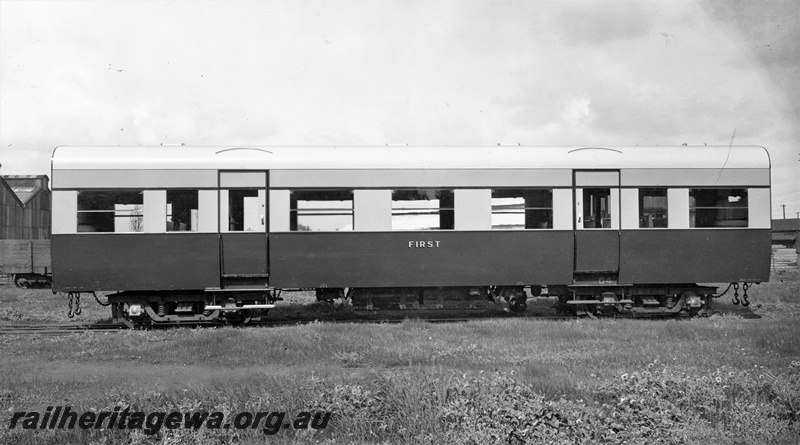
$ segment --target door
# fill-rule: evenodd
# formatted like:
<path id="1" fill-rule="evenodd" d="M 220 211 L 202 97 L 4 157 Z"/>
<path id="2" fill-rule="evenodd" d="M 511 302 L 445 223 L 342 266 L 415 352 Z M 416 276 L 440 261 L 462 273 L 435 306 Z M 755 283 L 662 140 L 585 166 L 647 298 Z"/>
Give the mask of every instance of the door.
<path id="1" fill-rule="evenodd" d="M 619 269 L 620 211 L 620 183 L 618 170 L 580 170 L 574 172 L 575 232 L 575 273 L 617 273 Z"/>
<path id="2" fill-rule="evenodd" d="M 268 220 L 268 171 L 221 171 L 219 179 L 220 240 L 221 272 L 223 285 L 264 285 L 268 276 L 267 234 Z"/>

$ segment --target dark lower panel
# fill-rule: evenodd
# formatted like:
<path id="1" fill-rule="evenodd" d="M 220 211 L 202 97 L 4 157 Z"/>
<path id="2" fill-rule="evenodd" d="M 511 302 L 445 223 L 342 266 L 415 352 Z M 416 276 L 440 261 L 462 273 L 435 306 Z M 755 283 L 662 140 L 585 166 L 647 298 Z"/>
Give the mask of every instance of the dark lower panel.
<path id="1" fill-rule="evenodd" d="M 573 233 L 569 231 L 548 231 L 436 232 L 312 233 L 274 233 L 269 235 L 270 255 L 270 285 L 278 287 L 408 287 L 433 286 L 510 285 L 520 282 L 526 284 L 566 284 L 571 282 L 573 258 Z"/>
<path id="2" fill-rule="evenodd" d="M 771 234 L 769 229 L 688 229 L 686 230 L 633 230 L 621 232 L 621 264 L 619 281 L 626 283 L 676 283 L 768 281 L 771 255 Z"/>
<path id="3" fill-rule="evenodd" d="M 619 270 L 619 248 L 620 236 L 618 230 L 579 230 L 575 232 L 576 241 L 576 249 L 575 268 L 576 272 L 615 271 Z"/>
<path id="4" fill-rule="evenodd" d="M 265 233 L 243 232 L 236 233 L 222 233 L 222 240 L 223 262 L 223 274 L 228 275 L 258 275 L 267 273 L 267 237 Z"/>
<path id="5" fill-rule="evenodd" d="M 167 290 L 200 289 L 219 286 L 220 265 L 219 260 L 219 234 L 92 234 L 52 235 L 53 289 L 59 291 Z"/>

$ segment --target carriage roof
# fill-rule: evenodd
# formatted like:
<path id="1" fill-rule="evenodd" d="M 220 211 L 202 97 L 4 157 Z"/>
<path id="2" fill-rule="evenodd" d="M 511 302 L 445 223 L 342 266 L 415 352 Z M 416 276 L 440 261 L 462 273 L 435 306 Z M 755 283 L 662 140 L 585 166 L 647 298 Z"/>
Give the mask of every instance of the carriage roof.
<path id="1" fill-rule="evenodd" d="M 347 169 L 604 169 L 723 169 L 768 169 L 771 161 L 765 148 L 757 146 L 614 146 L 592 147 L 588 146 L 554 147 L 527 146 L 443 147 L 421 146 L 330 146 L 324 147 L 276 146 L 62 146 L 55 149 L 52 158 L 53 170 L 206 170 L 210 169 L 245 170 L 316 169 L 326 170 Z"/>

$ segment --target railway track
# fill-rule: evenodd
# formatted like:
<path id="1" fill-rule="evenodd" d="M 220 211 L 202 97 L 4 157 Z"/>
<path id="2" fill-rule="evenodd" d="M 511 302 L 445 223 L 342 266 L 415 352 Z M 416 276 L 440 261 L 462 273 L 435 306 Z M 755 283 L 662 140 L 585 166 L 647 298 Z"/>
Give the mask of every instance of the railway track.
<path id="1" fill-rule="evenodd" d="M 594 316 L 578 317 L 571 315 L 561 315 L 544 313 L 540 310 L 518 313 L 476 310 L 465 315 L 463 310 L 453 313 L 444 313 L 440 310 L 426 310 L 420 311 L 406 310 L 371 312 L 361 312 L 356 315 L 339 313 L 335 310 L 325 313 L 299 313 L 283 312 L 265 320 L 252 322 L 241 327 L 262 328 L 304 325 L 315 323 L 343 323 L 360 324 L 364 323 L 383 324 L 393 324 L 411 320 L 418 320 L 430 323 L 462 323 L 472 321 L 515 319 L 524 319 L 550 321 L 561 321 L 581 319 L 594 319 Z M 31 324 L 0 324 L 0 335 L 27 335 L 31 334 L 54 335 L 62 335 L 92 331 L 97 332 L 126 331 L 130 329 L 126 324 L 96 323 L 79 323 L 57 324 L 53 323 Z M 226 325 L 218 323 L 184 323 L 167 323 L 150 326 L 137 327 L 137 329 L 162 329 L 180 327 L 217 327 Z M 749 312 L 738 314 L 744 318 L 760 318 L 758 315 Z M 646 317 L 617 316 L 616 318 L 650 318 Z M 656 318 L 659 319 L 673 319 L 677 317 Z M 718 312 L 713 310 L 709 315 Z"/>
<path id="2" fill-rule="evenodd" d="M 251 326 L 266 327 L 272 327 L 311 324 L 316 322 L 329 323 L 344 323 L 363 324 L 367 323 L 378 324 L 393 324 L 411 320 L 418 320 L 430 323 L 459 323 L 475 321 L 498 320 L 512 318 L 518 319 L 549 320 L 564 320 L 575 319 L 575 317 L 567 316 L 562 316 L 522 315 L 511 317 L 491 316 L 469 317 L 432 317 L 420 316 L 392 317 L 361 319 L 319 320 L 267 320 L 251 324 Z"/>
<path id="3" fill-rule="evenodd" d="M 346 319 L 328 319 L 316 317 L 285 319 L 276 319 L 254 322 L 242 327 L 261 328 L 303 325 L 315 323 L 357 323 L 392 324 L 399 323 L 409 320 L 419 320 L 431 323 L 462 323 L 472 321 L 508 319 L 507 318 L 541 320 L 568 320 L 576 318 L 571 316 L 523 315 L 504 316 L 492 315 L 481 315 L 470 317 L 436 317 L 425 314 L 405 314 L 405 316 L 388 316 Z M 16 324 L 0 325 L 0 335 L 28 335 L 32 334 L 51 335 L 64 335 L 89 331 L 98 332 L 124 331 L 131 329 L 124 324 L 96 323 L 73 323 L 69 324 Z M 173 327 L 212 327 L 225 325 L 206 323 L 177 323 L 173 324 L 161 324 L 151 329 L 161 329 Z"/>
<path id="4" fill-rule="evenodd" d="M 106 323 L 71 323 L 69 324 L 16 324 L 0 325 L 0 335 L 42 334 L 47 335 L 59 335 L 91 331 L 116 331 L 127 327 L 121 325 Z"/>

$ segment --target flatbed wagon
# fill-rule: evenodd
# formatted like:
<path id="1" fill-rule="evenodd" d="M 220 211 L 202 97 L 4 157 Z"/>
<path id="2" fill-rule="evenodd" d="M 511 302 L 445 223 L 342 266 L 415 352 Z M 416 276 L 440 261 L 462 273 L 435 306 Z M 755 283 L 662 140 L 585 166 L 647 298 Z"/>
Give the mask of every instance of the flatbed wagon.
<path id="1" fill-rule="evenodd" d="M 50 285 L 51 277 L 51 242 L 48 238 L 41 240 L 0 240 L 0 275 L 5 275 L 10 277 L 18 287 L 42 287 Z"/>

